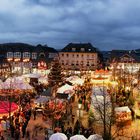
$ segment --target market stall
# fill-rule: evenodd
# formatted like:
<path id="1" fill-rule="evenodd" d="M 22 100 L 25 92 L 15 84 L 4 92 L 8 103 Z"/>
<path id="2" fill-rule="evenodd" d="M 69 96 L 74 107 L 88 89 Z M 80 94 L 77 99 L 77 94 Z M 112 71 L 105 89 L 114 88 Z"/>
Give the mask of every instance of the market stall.
<path id="1" fill-rule="evenodd" d="M 67 136 L 65 134 L 61 133 L 54 133 L 54 135 L 53 133 L 49 139 L 50 140 L 68 140 Z"/>
<path id="2" fill-rule="evenodd" d="M 36 108 L 44 108 L 45 103 L 49 101 L 50 97 L 44 96 L 40 96 L 37 98 L 36 99 L 34 102 Z"/>
<path id="3" fill-rule="evenodd" d="M 67 99 L 71 97 L 74 93 L 74 87 L 70 85 L 66 84 L 64 86 L 60 87 L 57 91 L 57 96 L 58 98 Z"/>
<path id="4" fill-rule="evenodd" d="M 100 70 L 96 70 L 92 76 L 93 77 L 95 78 L 100 77 L 104 77 L 105 79 L 105 77 L 108 78 L 112 75 L 111 74 L 110 71 L 101 69 Z"/>
<path id="5" fill-rule="evenodd" d="M 116 107 L 115 109 L 116 121 L 118 125 L 130 125 L 131 123 L 132 118 L 131 115 L 131 111 L 128 106 L 124 106 L 122 107 Z"/>
<path id="6" fill-rule="evenodd" d="M 85 135 L 75 135 L 71 137 L 70 136 L 70 140 L 88 140 L 83 136 Z"/>
<path id="7" fill-rule="evenodd" d="M 77 76 L 72 76 L 66 79 L 66 80 L 70 82 L 74 85 L 83 85 L 84 83 L 84 79 L 80 78 Z"/>
<path id="8" fill-rule="evenodd" d="M 90 135 L 88 138 L 88 140 L 103 140 L 102 136 L 98 134 L 93 134 L 95 135 Z"/>
<path id="9" fill-rule="evenodd" d="M 12 102 L 11 103 L 7 101 L 0 101 L 0 119 L 4 118 L 2 117 L 4 116 L 9 117 L 9 111 L 12 116 L 14 113 L 15 112 L 17 112 L 19 108 L 19 107 L 16 103 Z"/>

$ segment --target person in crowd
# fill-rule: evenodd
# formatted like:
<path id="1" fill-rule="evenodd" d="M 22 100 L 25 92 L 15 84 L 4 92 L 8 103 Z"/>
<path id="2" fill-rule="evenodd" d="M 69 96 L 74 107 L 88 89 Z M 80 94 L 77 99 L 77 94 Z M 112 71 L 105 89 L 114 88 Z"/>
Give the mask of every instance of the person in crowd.
<path id="1" fill-rule="evenodd" d="M 24 138 L 26 131 L 27 123 L 25 121 L 22 126 L 22 138 Z"/>
<path id="2" fill-rule="evenodd" d="M 20 131 L 18 127 L 15 131 L 15 140 L 19 140 L 20 136 Z"/>
<path id="3" fill-rule="evenodd" d="M 15 128 L 13 124 L 11 124 L 10 127 L 11 133 L 11 137 L 14 138 Z"/>
<path id="4" fill-rule="evenodd" d="M 34 109 L 33 112 L 34 120 L 36 120 L 36 109 Z"/>

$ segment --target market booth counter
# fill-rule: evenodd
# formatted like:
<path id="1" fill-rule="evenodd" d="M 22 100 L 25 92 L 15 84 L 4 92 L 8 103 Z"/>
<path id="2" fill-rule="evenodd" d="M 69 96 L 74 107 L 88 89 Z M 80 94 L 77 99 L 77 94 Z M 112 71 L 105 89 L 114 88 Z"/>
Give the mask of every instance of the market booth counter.
<path id="1" fill-rule="evenodd" d="M 131 125 L 132 120 L 131 111 L 128 106 L 125 106 L 121 107 L 116 107 L 115 109 L 116 121 L 117 125 L 122 125 L 120 126 L 124 125 L 122 126 Z"/>

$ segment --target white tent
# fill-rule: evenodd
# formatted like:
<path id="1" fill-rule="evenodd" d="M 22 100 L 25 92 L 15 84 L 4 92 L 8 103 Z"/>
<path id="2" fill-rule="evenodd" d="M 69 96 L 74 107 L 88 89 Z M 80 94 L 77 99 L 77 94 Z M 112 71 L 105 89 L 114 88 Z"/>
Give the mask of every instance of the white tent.
<path id="1" fill-rule="evenodd" d="M 79 78 L 71 81 L 69 81 L 73 84 L 80 85 L 83 85 L 84 81 L 83 79 Z"/>
<path id="2" fill-rule="evenodd" d="M 53 133 L 49 139 L 50 140 L 68 140 L 67 136 L 65 134 L 61 133 L 54 133 L 54 135 Z"/>
<path id="3" fill-rule="evenodd" d="M 103 140 L 102 136 L 97 134 L 93 134 L 95 135 L 90 135 L 88 138 L 88 140 Z"/>
<path id="4" fill-rule="evenodd" d="M 25 81 L 24 77 L 20 76 L 16 77 L 9 77 L 8 80 L 7 78 L 5 82 L 8 83 L 13 83 L 11 82 L 18 83 L 24 83 Z"/>
<path id="5" fill-rule="evenodd" d="M 82 79 L 77 76 L 72 76 L 66 79 L 66 80 L 72 83 L 72 84 L 81 85 L 84 83 L 84 79 Z"/>
<path id="6" fill-rule="evenodd" d="M 128 106 L 124 106 L 122 107 L 115 107 L 115 112 L 131 112 Z"/>
<path id="7" fill-rule="evenodd" d="M 82 135 L 75 135 L 71 137 L 70 136 L 70 140 L 88 140 Z"/>
<path id="8" fill-rule="evenodd" d="M 41 76 L 41 74 L 37 73 L 29 73 L 31 74 L 27 74 L 23 75 L 23 77 L 30 78 L 40 78 Z"/>
<path id="9" fill-rule="evenodd" d="M 33 88 L 30 84 L 26 83 L 20 83 L 22 84 L 18 84 L 16 88 L 18 89 L 25 90 L 32 90 Z"/>
<path id="10" fill-rule="evenodd" d="M 65 86 L 60 87 L 57 91 L 57 93 L 68 93 L 68 91 L 71 92 L 73 91 L 73 86 L 71 86 L 67 84 L 63 85 Z"/>
<path id="11" fill-rule="evenodd" d="M 10 82 L 4 82 L 2 85 L 2 89 L 14 89 L 27 90 L 31 90 L 34 88 L 32 86 L 27 83 L 18 83 L 14 82 L 8 83 Z"/>
<path id="12" fill-rule="evenodd" d="M 48 83 L 48 77 L 46 76 L 45 77 L 41 77 L 37 80 L 41 83 Z"/>

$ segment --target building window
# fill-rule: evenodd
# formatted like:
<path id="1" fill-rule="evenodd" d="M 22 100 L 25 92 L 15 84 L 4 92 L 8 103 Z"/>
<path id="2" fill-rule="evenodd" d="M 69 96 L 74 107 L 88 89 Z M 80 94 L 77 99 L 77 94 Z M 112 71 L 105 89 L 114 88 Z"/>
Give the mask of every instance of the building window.
<path id="1" fill-rule="evenodd" d="M 89 58 L 89 55 L 87 55 L 87 58 Z"/>
<path id="2" fill-rule="evenodd" d="M 21 53 L 19 52 L 15 52 L 14 54 L 14 58 L 21 58 Z"/>
<path id="3" fill-rule="evenodd" d="M 49 53 L 49 58 L 54 58 L 56 55 L 56 53 Z"/>
<path id="4" fill-rule="evenodd" d="M 74 65 L 74 61 L 72 61 L 71 65 Z"/>
<path id="5" fill-rule="evenodd" d="M 84 55 L 82 53 L 81 57 L 83 58 Z"/>
<path id="6" fill-rule="evenodd" d="M 69 57 L 69 54 L 66 54 L 67 57 Z"/>
<path id="7" fill-rule="evenodd" d="M 67 65 L 69 65 L 69 61 L 67 59 L 66 64 Z"/>
<path id="8" fill-rule="evenodd" d="M 77 60 L 76 65 L 79 65 L 79 62 Z"/>
<path id="9" fill-rule="evenodd" d="M 65 54 L 61 54 L 62 58 L 64 55 Z"/>
<path id="10" fill-rule="evenodd" d="M 89 66 L 89 62 L 87 62 L 87 66 Z"/>
<path id="11" fill-rule="evenodd" d="M 13 52 L 7 52 L 7 58 L 12 58 L 13 56 Z"/>
<path id="12" fill-rule="evenodd" d="M 23 58 L 30 58 L 30 53 L 28 52 L 24 52 L 23 54 Z"/>
<path id="13" fill-rule="evenodd" d="M 84 52 L 85 50 L 85 48 L 81 48 L 81 51 Z"/>
<path id="14" fill-rule="evenodd" d="M 64 60 L 62 60 L 61 64 L 64 65 Z"/>
<path id="15" fill-rule="evenodd" d="M 77 59 L 79 56 L 79 54 L 77 54 Z"/>
<path id="16" fill-rule="evenodd" d="M 32 53 L 32 59 L 37 59 L 37 53 Z"/>
<path id="17" fill-rule="evenodd" d="M 74 54 L 71 55 L 74 57 Z"/>
<path id="18" fill-rule="evenodd" d="M 76 51 L 76 48 L 72 48 L 72 51 Z"/>

